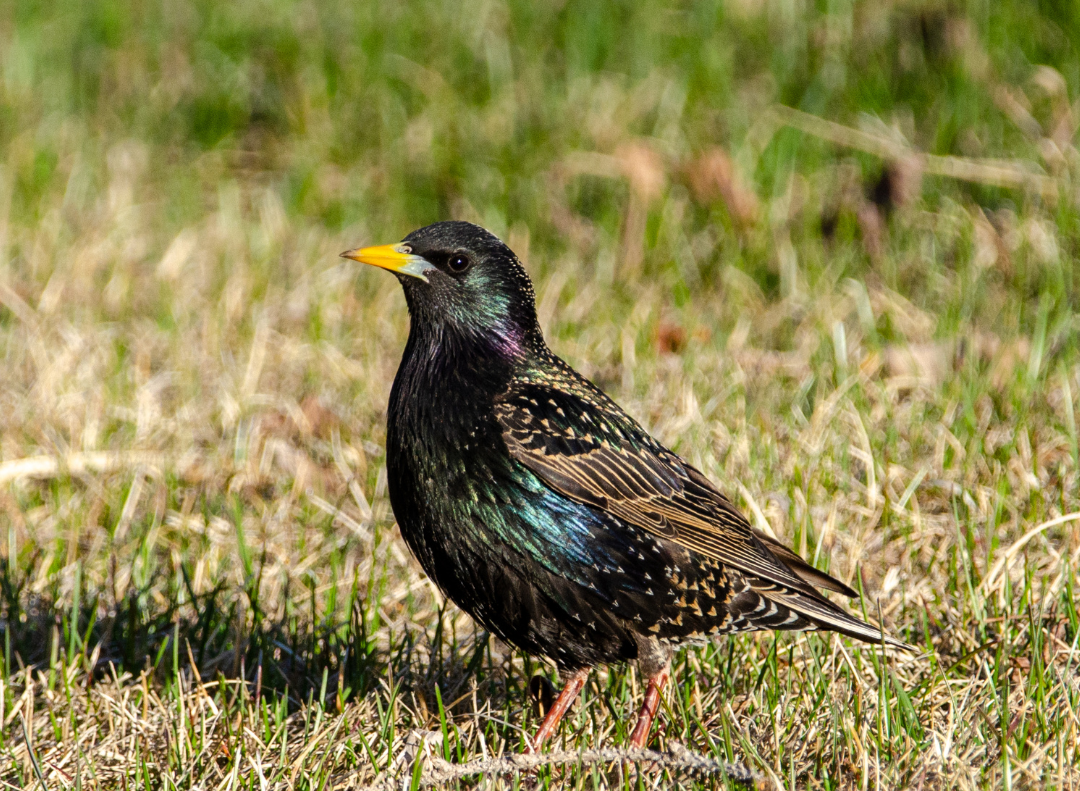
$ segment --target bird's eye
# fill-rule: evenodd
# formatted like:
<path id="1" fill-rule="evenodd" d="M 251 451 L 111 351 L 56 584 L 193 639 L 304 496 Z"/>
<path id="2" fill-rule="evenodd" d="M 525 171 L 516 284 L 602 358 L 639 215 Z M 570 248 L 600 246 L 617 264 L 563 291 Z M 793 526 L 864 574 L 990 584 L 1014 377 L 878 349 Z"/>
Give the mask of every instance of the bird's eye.
<path id="1" fill-rule="evenodd" d="M 470 259 L 464 255 L 458 254 L 451 256 L 448 260 L 448 267 L 452 273 L 460 273 L 468 269 L 471 263 Z"/>

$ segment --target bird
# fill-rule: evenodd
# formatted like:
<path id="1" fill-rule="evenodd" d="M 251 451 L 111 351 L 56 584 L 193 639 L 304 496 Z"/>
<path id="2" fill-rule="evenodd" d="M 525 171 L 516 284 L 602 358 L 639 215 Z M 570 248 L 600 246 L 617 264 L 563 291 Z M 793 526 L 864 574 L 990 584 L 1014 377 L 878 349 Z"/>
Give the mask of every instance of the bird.
<path id="1" fill-rule="evenodd" d="M 906 649 L 907 645 L 845 611 L 817 589 L 858 597 L 854 589 L 804 561 L 797 553 L 753 526 L 708 477 L 655 439 L 605 393 L 550 350 L 539 325 L 532 282 L 517 255 L 493 233 L 468 222 L 446 220 L 412 231 L 401 243 L 352 249 L 341 256 L 395 273 L 403 288 L 411 326 L 388 400 L 386 466 L 389 500 L 403 539 L 439 590 L 490 633 L 529 654 L 553 661 L 564 684 L 525 750 L 535 752 L 553 735 L 595 666 L 636 661 L 648 684 L 629 739 L 630 747 L 644 747 L 670 677 L 672 653 L 683 644 L 701 644 L 719 636 L 754 630 L 830 630 L 864 641 Z"/>

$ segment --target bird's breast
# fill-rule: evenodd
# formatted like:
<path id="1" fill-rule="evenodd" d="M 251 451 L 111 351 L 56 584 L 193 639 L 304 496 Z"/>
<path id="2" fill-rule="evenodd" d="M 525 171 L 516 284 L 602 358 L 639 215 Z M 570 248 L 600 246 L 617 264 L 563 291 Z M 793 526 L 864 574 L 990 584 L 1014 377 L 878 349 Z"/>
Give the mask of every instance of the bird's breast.
<path id="1" fill-rule="evenodd" d="M 479 376 L 475 367 L 440 358 L 439 354 L 426 349 L 407 349 L 391 394 L 388 418 L 387 451 L 388 479 L 391 502 L 403 534 L 428 571 L 432 544 L 452 542 L 463 544 L 483 537 L 476 532 L 490 519 L 490 511 L 506 488 L 514 485 L 513 466 L 494 415 L 495 390 L 503 386 L 493 375 Z"/>

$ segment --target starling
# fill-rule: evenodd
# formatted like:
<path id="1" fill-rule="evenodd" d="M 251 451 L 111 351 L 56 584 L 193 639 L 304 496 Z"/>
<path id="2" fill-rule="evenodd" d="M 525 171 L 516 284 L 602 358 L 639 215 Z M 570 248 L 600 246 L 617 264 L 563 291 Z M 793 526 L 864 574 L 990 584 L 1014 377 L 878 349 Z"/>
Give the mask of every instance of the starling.
<path id="1" fill-rule="evenodd" d="M 342 256 L 392 271 L 402 283 L 410 315 L 410 332 L 389 399 L 386 453 L 390 501 L 403 537 L 425 571 L 447 596 L 502 641 L 555 662 L 565 683 L 530 745 L 534 751 L 550 736 L 597 664 L 637 660 L 649 684 L 629 742 L 643 747 L 669 675 L 671 653 L 676 646 L 749 630 L 831 630 L 869 642 L 905 645 L 847 613 L 818 592 L 817 587 L 856 597 L 857 593 L 752 526 L 706 476 L 657 441 L 598 388 L 548 349 L 538 322 L 533 287 L 518 257 L 492 233 L 467 222 L 440 222 L 410 233 L 401 243 L 348 251 Z"/>

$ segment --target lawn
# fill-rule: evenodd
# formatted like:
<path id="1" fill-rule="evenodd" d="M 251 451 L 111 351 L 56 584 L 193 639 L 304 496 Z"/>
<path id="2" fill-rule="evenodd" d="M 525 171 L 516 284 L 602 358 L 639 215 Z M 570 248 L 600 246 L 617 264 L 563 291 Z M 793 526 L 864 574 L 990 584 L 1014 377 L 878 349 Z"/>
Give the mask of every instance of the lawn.
<path id="1" fill-rule="evenodd" d="M 1080 788 L 1080 448 L 1080 268 L 1080 10 L 1058 0 L 785 0 L 684 3 L 506 2 L 120 2 L 0 2 L 0 786 L 31 789 L 317 789 L 457 783 L 460 788 L 746 788 L 870 789 Z M 539 315 L 551 347 L 720 486 L 759 525 L 865 595 L 853 608 L 918 649 L 909 655 L 824 634 L 747 634 L 679 652 L 646 761 L 618 759 L 643 690 L 636 667 L 597 668 L 552 746 L 556 760 L 520 773 L 511 764 L 539 722 L 529 680 L 555 670 L 486 635 L 428 582 L 402 542 L 387 500 L 384 449 L 387 398 L 409 325 L 395 279 L 337 256 L 353 246 L 394 242 L 418 226 L 447 218 L 474 220 L 500 235 L 519 254 L 537 285 Z"/>

